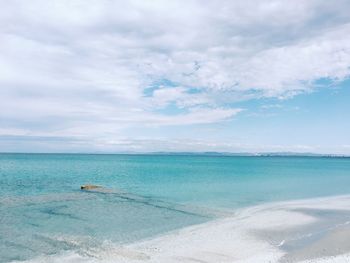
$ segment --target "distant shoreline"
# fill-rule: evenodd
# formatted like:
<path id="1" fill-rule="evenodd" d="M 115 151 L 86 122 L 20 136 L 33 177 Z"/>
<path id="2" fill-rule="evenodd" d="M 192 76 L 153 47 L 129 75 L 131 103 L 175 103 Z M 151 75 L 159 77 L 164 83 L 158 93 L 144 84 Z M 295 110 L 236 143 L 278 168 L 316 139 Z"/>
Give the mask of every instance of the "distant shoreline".
<path id="1" fill-rule="evenodd" d="M 96 152 L 0 152 L 0 155 L 12 154 L 25 155 L 23 154 L 40 155 L 117 155 L 138 156 L 136 155 L 145 156 L 198 156 L 206 157 L 204 156 L 213 157 L 300 157 L 333 158 L 350 158 L 350 155 L 334 154 L 328 154 L 306 153 L 270 153 L 237 153 L 215 152 L 118 152 L 114 153 Z"/>

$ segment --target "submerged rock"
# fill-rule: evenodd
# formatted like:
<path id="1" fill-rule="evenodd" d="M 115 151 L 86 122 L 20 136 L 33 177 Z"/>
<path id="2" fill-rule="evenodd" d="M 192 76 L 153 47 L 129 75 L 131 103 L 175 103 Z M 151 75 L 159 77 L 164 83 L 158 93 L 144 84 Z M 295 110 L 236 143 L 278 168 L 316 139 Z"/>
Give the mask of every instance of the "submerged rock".
<path id="1" fill-rule="evenodd" d="M 83 185 L 79 188 L 82 190 L 91 190 L 99 188 L 103 188 L 101 186 L 95 185 Z"/>

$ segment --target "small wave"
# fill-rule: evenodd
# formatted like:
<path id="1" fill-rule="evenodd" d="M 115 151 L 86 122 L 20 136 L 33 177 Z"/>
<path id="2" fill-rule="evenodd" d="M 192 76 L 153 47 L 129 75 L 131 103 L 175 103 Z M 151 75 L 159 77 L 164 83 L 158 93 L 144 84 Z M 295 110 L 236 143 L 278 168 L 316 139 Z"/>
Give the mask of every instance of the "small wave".
<path id="1" fill-rule="evenodd" d="M 90 237 L 78 236 L 69 236 L 65 235 L 55 236 L 46 236 L 42 235 L 40 238 L 51 244 L 53 244 L 61 248 L 61 251 L 67 251 L 57 254 L 40 256 L 35 258 L 23 261 L 12 261 L 19 263 L 44 263 L 50 262 L 54 263 L 59 262 L 67 262 L 71 263 L 80 262 L 84 262 L 89 263 L 96 262 L 128 262 L 132 260 L 145 261 L 149 259 L 149 256 L 144 253 L 115 244 L 109 241 L 105 241 L 101 242 Z M 69 248 L 69 252 L 68 250 L 64 248 Z"/>

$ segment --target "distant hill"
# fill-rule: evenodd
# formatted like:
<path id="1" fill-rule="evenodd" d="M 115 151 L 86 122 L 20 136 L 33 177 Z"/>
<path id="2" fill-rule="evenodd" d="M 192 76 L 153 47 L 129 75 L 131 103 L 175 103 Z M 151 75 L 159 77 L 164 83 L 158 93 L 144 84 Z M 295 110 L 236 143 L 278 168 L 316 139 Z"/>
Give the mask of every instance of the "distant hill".
<path id="1" fill-rule="evenodd" d="M 336 154 L 328 154 L 308 153 L 286 152 L 272 152 L 252 153 L 242 152 L 242 153 L 220 152 L 148 152 L 150 153 L 145 153 L 143 154 L 174 155 L 192 155 L 213 156 L 248 156 L 277 157 L 294 157 L 292 156 L 299 157 L 350 157 L 350 156 L 346 155 Z"/>

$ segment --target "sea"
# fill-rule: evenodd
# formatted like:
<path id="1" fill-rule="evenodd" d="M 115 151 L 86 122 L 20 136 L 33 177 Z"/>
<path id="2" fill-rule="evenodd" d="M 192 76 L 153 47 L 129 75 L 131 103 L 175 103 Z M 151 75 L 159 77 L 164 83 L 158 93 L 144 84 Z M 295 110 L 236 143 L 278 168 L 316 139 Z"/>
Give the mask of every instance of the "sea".
<path id="1" fill-rule="evenodd" d="M 231 156 L 150 154 L 7 154 L 0 154 L 0 262 L 11 262 L 26 261 L 43 256 L 53 256 L 72 251 L 85 257 L 98 257 L 98 253 L 109 246 L 128 244 L 158 236 L 187 226 L 204 223 L 218 218 L 230 216 L 242 208 L 273 202 L 350 194 L 350 158 L 334 157 L 286 156 Z M 84 191 L 79 188 L 87 184 L 102 186 L 92 191 Z"/>

